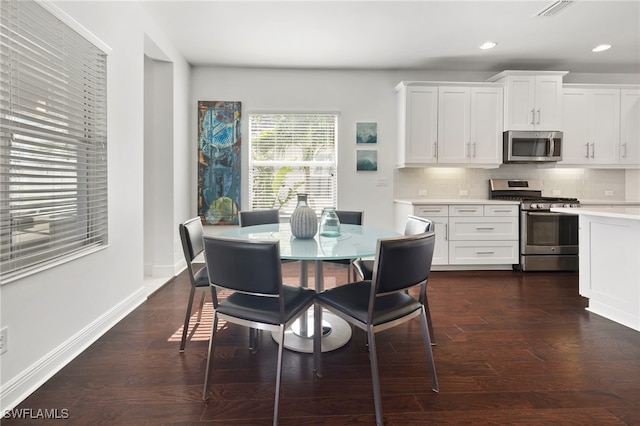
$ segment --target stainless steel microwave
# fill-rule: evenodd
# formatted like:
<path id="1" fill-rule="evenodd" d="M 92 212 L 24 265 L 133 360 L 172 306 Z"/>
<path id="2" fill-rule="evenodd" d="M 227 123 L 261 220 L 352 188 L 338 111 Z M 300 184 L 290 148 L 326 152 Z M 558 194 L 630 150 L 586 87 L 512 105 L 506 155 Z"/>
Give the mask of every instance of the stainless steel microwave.
<path id="1" fill-rule="evenodd" d="M 506 131 L 503 135 L 504 146 L 503 147 L 503 163 L 524 163 L 547 162 L 554 162 L 562 160 L 562 132 L 558 131 Z"/>

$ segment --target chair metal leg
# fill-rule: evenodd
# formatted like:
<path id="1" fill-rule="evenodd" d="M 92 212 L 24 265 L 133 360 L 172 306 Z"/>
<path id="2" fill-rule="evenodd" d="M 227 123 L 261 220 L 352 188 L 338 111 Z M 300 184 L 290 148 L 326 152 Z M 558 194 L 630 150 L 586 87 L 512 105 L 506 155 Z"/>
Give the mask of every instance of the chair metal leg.
<path id="1" fill-rule="evenodd" d="M 199 304 L 198 316 L 196 322 L 198 325 L 201 321 L 201 319 L 204 305 L 205 295 L 205 291 L 202 291 L 202 292 Z"/>
<path id="2" fill-rule="evenodd" d="M 439 392 L 439 387 L 436 373 L 435 366 L 431 344 L 429 329 L 426 313 L 424 307 L 420 316 L 423 339 L 424 344 L 429 366 L 432 388 L 433 392 Z"/>
<path id="3" fill-rule="evenodd" d="M 253 354 L 257 353 L 258 330 L 253 328 L 249 328 L 249 349 L 251 354 Z"/>
<path id="4" fill-rule="evenodd" d="M 317 377 L 322 377 L 322 364 L 321 355 L 322 349 L 321 345 L 322 329 L 322 316 L 321 311 L 322 307 L 318 303 L 314 303 L 314 340 L 313 344 L 314 366 L 314 371 Z"/>
<path id="5" fill-rule="evenodd" d="M 383 424 L 382 407 L 378 368 L 375 340 L 375 336 L 372 325 L 367 326 L 367 338 L 369 345 L 369 349 L 370 365 L 372 378 L 374 398 L 374 403 L 376 419 L 376 426 L 382 426 Z"/>
<path id="6" fill-rule="evenodd" d="M 282 374 L 283 354 L 284 342 L 285 334 L 284 336 L 285 328 L 282 323 L 280 326 L 279 335 L 278 356 L 278 360 L 276 376 L 275 399 L 274 404 L 274 411 L 273 426 L 277 426 L 278 422 L 279 403 L 281 382 Z"/>
<path id="7" fill-rule="evenodd" d="M 184 323 L 182 337 L 180 347 L 180 352 L 184 352 L 189 325 L 192 308 L 193 301 L 195 293 L 195 287 L 191 285 L 191 289 Z"/>
<path id="8" fill-rule="evenodd" d="M 208 400 L 209 379 L 210 371 L 212 364 L 213 358 L 214 344 L 214 340 L 217 329 L 218 318 L 217 313 L 214 312 L 214 315 L 212 327 L 210 335 L 208 350 L 207 361 L 205 372 L 205 377 L 203 391 L 203 400 Z"/>
<path id="9" fill-rule="evenodd" d="M 428 299 L 425 294 L 424 302 L 423 304 L 425 309 L 428 326 L 429 330 L 430 340 L 431 345 L 436 345 L 435 335 L 434 334 L 432 322 L 428 300 Z"/>

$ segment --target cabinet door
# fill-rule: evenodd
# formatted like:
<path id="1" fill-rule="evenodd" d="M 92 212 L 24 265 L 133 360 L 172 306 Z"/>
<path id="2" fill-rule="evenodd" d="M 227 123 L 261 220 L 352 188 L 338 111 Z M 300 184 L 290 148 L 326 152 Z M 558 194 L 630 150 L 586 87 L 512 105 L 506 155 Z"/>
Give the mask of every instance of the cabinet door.
<path id="1" fill-rule="evenodd" d="M 439 88 L 438 107 L 438 163 L 465 163 L 469 161 L 470 139 L 470 87 L 450 87 L 446 86 Z"/>
<path id="2" fill-rule="evenodd" d="M 619 164 L 619 136 L 620 114 L 620 89 L 594 89 L 590 91 L 589 102 L 589 116 L 588 121 L 589 127 L 590 159 L 592 164 Z"/>
<path id="3" fill-rule="evenodd" d="M 507 108 L 505 112 L 505 123 L 504 130 L 534 130 L 534 106 L 535 80 L 535 76 L 508 76 L 506 81 L 507 93 Z"/>
<path id="4" fill-rule="evenodd" d="M 449 253 L 448 230 L 448 217 L 432 217 L 428 218 L 433 222 L 435 234 L 436 234 L 435 244 L 432 262 L 433 265 L 447 265 L 449 262 Z"/>
<path id="5" fill-rule="evenodd" d="M 471 162 L 487 164 L 502 164 L 502 133 L 503 111 L 503 89 L 498 87 L 492 87 L 490 88 L 471 88 L 471 107 L 470 138 L 471 142 L 470 157 Z"/>
<path id="6" fill-rule="evenodd" d="M 621 89 L 621 113 L 620 136 L 620 163 L 625 164 L 640 165 L 640 90 L 626 89 Z"/>
<path id="7" fill-rule="evenodd" d="M 436 162 L 436 158 L 438 95 L 438 87 L 410 87 L 406 89 L 404 130 L 405 129 L 404 141 L 405 154 L 404 163 L 409 164 L 427 164 Z M 401 120 L 400 126 L 404 125 Z M 402 162 L 403 158 L 398 160 Z"/>
<path id="8" fill-rule="evenodd" d="M 582 89 L 570 88 L 564 89 L 563 98 L 563 115 L 562 119 L 563 123 L 563 159 L 559 164 L 585 164 L 589 162 L 590 150 L 588 135 L 588 96 L 586 91 Z"/>
<path id="9" fill-rule="evenodd" d="M 535 77 L 535 87 L 534 116 L 535 120 L 534 129 L 545 130 L 562 130 L 562 96 L 562 76 L 553 76 L 541 75 Z"/>

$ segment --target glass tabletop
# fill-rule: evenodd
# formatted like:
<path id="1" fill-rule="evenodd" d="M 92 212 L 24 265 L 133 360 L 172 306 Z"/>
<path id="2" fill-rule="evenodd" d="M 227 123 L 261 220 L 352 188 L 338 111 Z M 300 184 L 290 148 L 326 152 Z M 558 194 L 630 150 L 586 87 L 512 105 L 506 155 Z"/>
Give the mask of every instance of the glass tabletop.
<path id="1" fill-rule="evenodd" d="M 236 228 L 220 233 L 221 237 L 261 240 L 280 240 L 281 259 L 312 260 L 326 260 L 353 259 L 363 257 L 375 256 L 377 240 L 383 238 L 399 236 L 396 232 L 387 230 L 357 225 L 341 224 L 341 235 L 337 237 L 325 237 L 318 234 L 312 239 L 300 239 L 292 236 L 289 223 L 248 226 Z"/>

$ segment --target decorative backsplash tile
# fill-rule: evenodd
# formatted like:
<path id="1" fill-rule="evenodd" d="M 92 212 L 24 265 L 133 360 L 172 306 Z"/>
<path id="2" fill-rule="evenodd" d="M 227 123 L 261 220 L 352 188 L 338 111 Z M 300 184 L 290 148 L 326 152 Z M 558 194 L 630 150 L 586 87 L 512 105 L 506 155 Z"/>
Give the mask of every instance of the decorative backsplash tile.
<path id="1" fill-rule="evenodd" d="M 503 165 L 497 169 L 441 168 L 437 167 L 396 169 L 394 177 L 394 197 L 401 199 L 416 199 L 420 198 L 441 199 L 467 198 L 472 199 L 487 199 L 489 194 L 489 179 L 537 179 L 543 181 L 543 195 L 548 196 L 574 197 L 587 200 L 625 200 L 625 170 L 542 168 L 535 165 L 517 165 Z"/>

